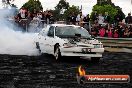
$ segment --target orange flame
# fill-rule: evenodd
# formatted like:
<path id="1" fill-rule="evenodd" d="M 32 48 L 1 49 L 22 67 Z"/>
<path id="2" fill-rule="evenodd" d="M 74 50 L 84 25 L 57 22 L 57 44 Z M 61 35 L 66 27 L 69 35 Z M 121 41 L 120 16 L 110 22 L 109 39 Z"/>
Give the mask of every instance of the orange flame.
<path id="1" fill-rule="evenodd" d="M 84 68 L 83 70 L 82 66 L 79 66 L 78 71 L 79 71 L 79 75 L 82 76 L 84 76 L 86 74 Z"/>

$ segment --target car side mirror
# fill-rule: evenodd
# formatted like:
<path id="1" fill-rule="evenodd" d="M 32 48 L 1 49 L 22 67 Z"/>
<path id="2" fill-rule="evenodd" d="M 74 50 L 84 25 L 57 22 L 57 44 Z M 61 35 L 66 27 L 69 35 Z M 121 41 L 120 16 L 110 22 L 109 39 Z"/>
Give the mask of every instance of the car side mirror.
<path id="1" fill-rule="evenodd" d="M 48 33 L 49 38 L 50 37 L 54 37 L 54 34 L 50 33 Z"/>
<path id="2" fill-rule="evenodd" d="M 91 37 L 95 39 L 95 36 L 91 35 Z"/>
<path id="3" fill-rule="evenodd" d="M 91 36 L 91 38 L 93 41 L 96 37 L 95 36 Z"/>

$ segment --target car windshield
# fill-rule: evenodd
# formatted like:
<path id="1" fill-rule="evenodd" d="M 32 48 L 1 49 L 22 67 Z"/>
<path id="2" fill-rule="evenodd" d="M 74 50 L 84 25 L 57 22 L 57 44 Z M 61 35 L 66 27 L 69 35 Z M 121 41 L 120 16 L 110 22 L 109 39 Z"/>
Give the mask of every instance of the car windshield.
<path id="1" fill-rule="evenodd" d="M 75 35 L 80 35 L 81 38 L 86 38 L 91 39 L 91 37 L 87 30 L 83 28 L 79 27 L 68 26 L 62 27 L 58 27 L 57 25 L 55 32 L 56 36 L 57 36 L 61 38 L 72 38 L 77 36 Z"/>

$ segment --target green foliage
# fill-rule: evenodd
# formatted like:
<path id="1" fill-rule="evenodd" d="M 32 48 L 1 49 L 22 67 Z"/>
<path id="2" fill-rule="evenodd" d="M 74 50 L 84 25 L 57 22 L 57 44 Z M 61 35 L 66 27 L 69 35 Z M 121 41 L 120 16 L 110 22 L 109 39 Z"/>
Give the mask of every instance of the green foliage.
<path id="1" fill-rule="evenodd" d="M 43 9 L 43 8 L 40 1 L 38 0 L 29 0 L 29 1 L 25 3 L 22 7 L 23 7 L 27 9 L 31 12 L 35 11 L 33 10 L 39 11 Z"/>
<path id="2" fill-rule="evenodd" d="M 101 5 L 112 4 L 111 0 L 97 0 L 97 5 Z M 101 2 L 100 3 L 100 1 L 101 1 Z"/>
<path id="3" fill-rule="evenodd" d="M 76 15 L 78 15 L 80 10 L 79 9 L 77 6 L 72 5 L 71 7 L 70 7 L 64 12 L 65 18 L 69 16 L 73 13 Z"/>
<path id="4" fill-rule="evenodd" d="M 106 5 L 97 5 L 93 6 L 93 7 L 92 11 L 91 16 L 93 15 L 95 11 L 99 14 L 102 13 L 104 16 L 105 12 L 109 12 L 107 13 L 109 14 L 111 18 L 111 23 L 114 19 L 114 17 L 118 12 L 117 8 L 115 8 L 111 5 L 110 4 Z"/>
<path id="5" fill-rule="evenodd" d="M 70 3 L 66 2 L 66 0 L 60 0 L 56 7 L 54 8 L 59 10 L 64 9 L 68 9 L 69 8 L 69 4 Z"/>
<path id="6" fill-rule="evenodd" d="M 68 2 L 65 1 L 67 0 L 60 0 L 56 7 L 55 6 L 55 10 L 53 12 L 55 20 L 61 20 L 65 19 L 63 20 L 67 19 L 68 15 L 69 16 L 74 12 L 76 16 L 79 12 L 79 8 L 78 7 L 73 5 L 72 4 L 71 8 Z M 65 9 L 64 13 L 62 14 L 61 15 L 61 10 L 64 9 Z"/>
<path id="7" fill-rule="evenodd" d="M 55 6 L 55 11 L 54 9 L 53 13 L 55 20 L 60 20 L 65 19 L 65 17 L 62 13 L 61 15 L 61 12 L 63 9 L 68 10 L 69 6 L 70 7 L 68 2 L 67 2 L 64 0 L 60 0 L 56 7 Z"/>
<path id="8" fill-rule="evenodd" d="M 53 15 L 55 20 L 59 20 L 60 16 L 60 11 L 57 9 L 53 11 Z"/>

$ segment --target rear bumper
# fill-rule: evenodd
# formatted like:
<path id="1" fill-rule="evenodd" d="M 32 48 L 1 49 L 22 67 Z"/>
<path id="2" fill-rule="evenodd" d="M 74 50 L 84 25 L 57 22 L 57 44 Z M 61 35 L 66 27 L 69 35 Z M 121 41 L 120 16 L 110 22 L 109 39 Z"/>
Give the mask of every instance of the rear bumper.
<path id="1" fill-rule="evenodd" d="M 87 53 L 83 53 L 82 51 L 82 48 L 78 48 L 74 47 L 75 48 L 60 48 L 61 55 L 64 56 L 73 56 L 86 57 L 102 57 L 102 53 L 104 52 L 104 48 L 95 48 L 89 50 L 91 51 Z"/>

